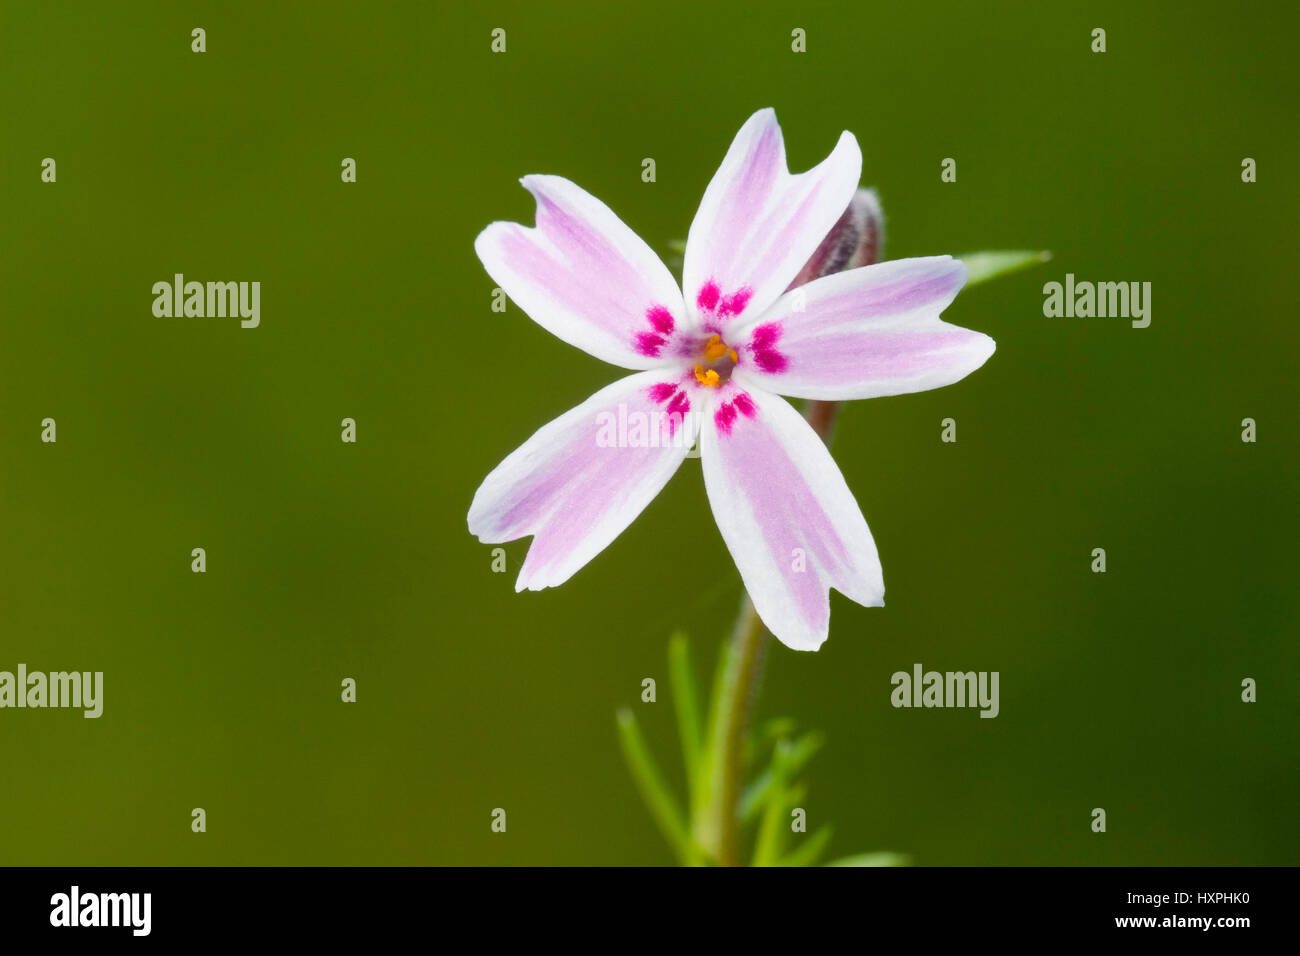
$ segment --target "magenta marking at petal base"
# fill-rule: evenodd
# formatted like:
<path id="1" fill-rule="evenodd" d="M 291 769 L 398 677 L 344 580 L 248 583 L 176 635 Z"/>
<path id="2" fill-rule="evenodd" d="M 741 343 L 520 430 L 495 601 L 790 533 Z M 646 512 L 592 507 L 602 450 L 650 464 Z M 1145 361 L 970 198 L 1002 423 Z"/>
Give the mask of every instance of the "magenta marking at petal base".
<path id="1" fill-rule="evenodd" d="M 744 310 L 752 296 L 752 290 L 748 288 L 743 288 L 731 295 L 724 297 L 718 306 L 718 315 L 726 317 L 732 317 L 738 315 Z"/>
<path id="2" fill-rule="evenodd" d="M 671 334 L 675 327 L 675 321 L 671 313 L 666 307 L 656 305 L 647 310 L 646 317 L 654 329 L 661 334 L 666 336 Z"/>
<path id="3" fill-rule="evenodd" d="M 652 332 L 638 332 L 635 337 L 636 350 L 641 354 L 648 357 L 657 357 L 665 342 L 664 338 Z"/>
<path id="4" fill-rule="evenodd" d="M 702 286 L 697 296 L 697 304 L 700 309 L 706 312 L 713 312 L 717 305 L 721 294 L 718 285 L 711 280 Z"/>
<path id="5" fill-rule="evenodd" d="M 755 362 L 762 371 L 774 374 L 782 373 L 788 369 L 788 358 L 776 348 L 783 331 L 780 322 L 762 324 L 755 328 L 752 333 L 749 347 L 754 355 Z"/>
<path id="6" fill-rule="evenodd" d="M 671 398 L 678 388 L 677 384 L 672 382 L 665 382 L 652 385 L 649 389 L 649 395 L 652 401 L 658 403 L 662 403 Z"/>

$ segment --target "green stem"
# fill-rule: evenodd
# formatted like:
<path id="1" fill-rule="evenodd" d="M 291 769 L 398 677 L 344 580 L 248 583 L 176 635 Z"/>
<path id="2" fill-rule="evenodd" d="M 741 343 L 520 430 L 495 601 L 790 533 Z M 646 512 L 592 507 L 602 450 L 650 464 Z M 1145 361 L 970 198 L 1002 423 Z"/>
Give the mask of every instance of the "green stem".
<path id="1" fill-rule="evenodd" d="M 744 741 L 762 673 L 768 633 L 758 616 L 749 595 L 745 592 L 732 637 L 728 677 L 722 710 L 723 725 L 720 729 L 720 753 L 721 785 L 719 789 L 719 835 L 718 862 L 724 866 L 740 865 L 739 803 L 743 777 L 743 759 Z"/>

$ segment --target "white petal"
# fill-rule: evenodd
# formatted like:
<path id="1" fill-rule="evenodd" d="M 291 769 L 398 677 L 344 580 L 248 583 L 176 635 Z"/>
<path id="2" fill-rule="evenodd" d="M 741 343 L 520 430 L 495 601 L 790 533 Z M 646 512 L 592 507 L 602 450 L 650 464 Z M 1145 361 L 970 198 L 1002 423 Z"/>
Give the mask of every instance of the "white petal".
<path id="1" fill-rule="evenodd" d="M 536 228 L 509 222 L 494 222 L 477 237 L 474 248 L 489 274 L 526 314 L 557 337 L 607 362 L 624 368 L 643 369 L 667 365 L 675 338 L 695 327 L 685 310 L 676 281 L 653 250 L 600 201 L 566 179 L 556 176 L 532 175 L 520 181 L 537 199 Z"/>
<path id="2" fill-rule="evenodd" d="M 534 538 L 516 584 L 516 590 L 539 590 L 565 581 L 612 542 L 655 497 L 683 461 L 698 433 L 700 415 L 692 413 L 690 398 L 679 387 L 679 372 L 652 371 L 637 373 L 612 384 L 543 427 L 488 475 L 475 495 L 468 516 L 469 530 L 485 543 L 507 542 L 531 534 Z"/>
<path id="3" fill-rule="evenodd" d="M 735 375 L 742 382 L 785 395 L 826 400 L 858 399 L 916 392 L 953 384 L 981 366 L 992 355 L 996 344 L 986 335 L 944 322 L 939 315 L 951 303 L 965 281 L 966 269 L 961 260 L 943 256 L 888 261 L 822 277 L 787 293 L 755 323 L 733 332 L 732 342 L 741 357 Z"/>
<path id="4" fill-rule="evenodd" d="M 684 261 L 683 288 L 687 305 L 697 312 L 704 327 L 723 332 L 728 324 L 759 315 L 781 295 L 845 211 L 854 195 L 861 171 L 861 153 L 853 135 L 844 131 L 831 155 L 815 168 L 797 175 L 789 174 L 781 130 L 773 110 L 765 109 L 754 114 L 741 128 L 708 188 L 689 231 Z"/>
<path id="5" fill-rule="evenodd" d="M 700 440 L 702 466 L 708 496 L 719 528 L 761 619 L 776 637 L 795 650 L 816 650 L 827 638 L 830 612 L 828 591 L 831 587 L 863 606 L 883 606 L 883 577 L 877 551 L 867 523 L 827 448 L 808 423 L 784 399 L 756 388 L 742 389 L 730 383 L 718 392 L 715 409 L 703 422 Z"/>

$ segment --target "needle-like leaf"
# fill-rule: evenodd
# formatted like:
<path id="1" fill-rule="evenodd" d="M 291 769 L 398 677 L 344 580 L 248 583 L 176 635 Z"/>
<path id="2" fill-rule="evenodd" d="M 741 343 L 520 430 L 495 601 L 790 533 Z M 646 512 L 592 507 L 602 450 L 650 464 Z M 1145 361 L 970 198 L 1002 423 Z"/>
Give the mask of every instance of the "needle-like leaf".
<path id="1" fill-rule="evenodd" d="M 620 743 L 631 774 L 647 806 L 660 829 L 683 863 L 694 864 L 699 863 L 699 854 L 691 840 L 682 811 L 663 779 L 634 716 L 630 710 L 624 708 L 617 713 L 617 721 Z"/>
<path id="2" fill-rule="evenodd" d="M 982 283 L 1050 260 L 1052 254 L 1047 251 L 984 251 L 957 256 L 966 265 L 968 273 L 965 289 Z"/>
<path id="3" fill-rule="evenodd" d="M 789 779 L 798 774 L 824 743 L 824 736 L 816 731 L 810 731 L 785 747 L 784 751 L 779 748 L 773 750 L 773 763 L 780 757 L 784 762 L 784 778 Z M 742 823 L 752 823 L 772 795 L 776 778 L 770 765 L 747 789 L 742 796 L 740 810 Z"/>
<path id="4" fill-rule="evenodd" d="M 668 647 L 669 671 L 673 701 L 690 795 L 692 814 L 698 809 L 700 786 L 697 779 L 701 765 L 700 758 L 703 747 L 700 706 L 690 656 L 689 642 L 684 634 L 676 633 L 670 638 Z"/>

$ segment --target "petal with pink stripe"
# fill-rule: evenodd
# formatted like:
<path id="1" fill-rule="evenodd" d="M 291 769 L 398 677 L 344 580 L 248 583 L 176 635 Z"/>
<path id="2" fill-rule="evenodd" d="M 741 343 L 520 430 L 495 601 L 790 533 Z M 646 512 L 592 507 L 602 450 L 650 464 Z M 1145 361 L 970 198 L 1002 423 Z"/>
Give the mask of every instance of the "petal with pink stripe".
<path id="1" fill-rule="evenodd" d="M 797 175 L 789 174 L 780 126 L 772 108 L 756 112 L 741 128 L 705 193 L 688 234 L 683 273 L 685 298 L 706 329 L 720 332 L 734 322 L 759 315 L 781 295 L 848 207 L 857 187 L 861 169 L 861 153 L 853 135 L 844 131 L 831 155 L 815 168 Z"/>
<path id="2" fill-rule="evenodd" d="M 994 353 L 995 342 L 986 335 L 944 322 L 939 314 L 950 304 L 966 280 L 966 268 L 959 260 L 944 256 L 889 261 L 820 278 L 787 293 L 764 316 L 733 334 L 732 342 L 741 357 L 734 374 L 739 381 L 788 396 L 827 400 L 859 399 L 916 392 L 953 384 L 981 366 Z"/>
<path id="3" fill-rule="evenodd" d="M 795 650 L 816 650 L 828 637 L 830 588 L 865 606 L 883 606 L 883 577 L 877 551 L 867 523 L 827 448 L 808 423 L 784 399 L 761 390 L 736 388 L 733 381 L 715 396 L 713 412 L 704 418 L 700 439 L 702 468 L 708 496 L 718 526 L 762 621 L 780 641 Z"/>
<path id="4" fill-rule="evenodd" d="M 624 368 L 646 369 L 672 362 L 674 338 L 697 330 L 697 324 L 686 314 L 677 282 L 653 250 L 600 201 L 561 176 L 530 175 L 520 181 L 537 199 L 536 227 L 507 222 L 492 223 L 476 238 L 475 249 L 487 272 L 526 314 L 557 337 L 607 362 Z"/>
<path id="5" fill-rule="evenodd" d="M 699 418 L 675 374 L 649 370 L 632 375 L 610 385 L 540 429 L 487 476 L 476 493 L 468 515 L 469 530 L 487 544 L 534 536 L 516 584 L 516 590 L 539 590 L 562 583 L 610 544 L 661 490 L 685 458 L 699 431 Z"/>

